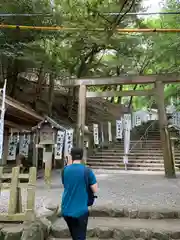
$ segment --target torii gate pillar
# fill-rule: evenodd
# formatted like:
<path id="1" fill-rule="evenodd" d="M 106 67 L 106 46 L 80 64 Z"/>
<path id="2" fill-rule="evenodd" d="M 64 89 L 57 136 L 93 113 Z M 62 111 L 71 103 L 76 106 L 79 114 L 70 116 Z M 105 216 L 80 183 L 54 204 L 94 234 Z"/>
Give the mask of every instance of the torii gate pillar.
<path id="1" fill-rule="evenodd" d="M 79 86 L 78 103 L 78 112 L 77 129 L 76 136 L 77 146 L 81 148 L 84 148 L 84 131 L 85 127 L 86 111 L 86 85 L 81 85 Z"/>
<path id="2" fill-rule="evenodd" d="M 159 119 L 160 135 L 162 147 L 164 162 L 165 176 L 168 178 L 172 178 L 176 177 L 172 149 L 171 142 L 168 129 L 168 123 L 165 109 L 164 100 L 164 85 L 161 81 L 157 80 L 155 84 L 156 90 L 156 100 L 158 107 Z"/>

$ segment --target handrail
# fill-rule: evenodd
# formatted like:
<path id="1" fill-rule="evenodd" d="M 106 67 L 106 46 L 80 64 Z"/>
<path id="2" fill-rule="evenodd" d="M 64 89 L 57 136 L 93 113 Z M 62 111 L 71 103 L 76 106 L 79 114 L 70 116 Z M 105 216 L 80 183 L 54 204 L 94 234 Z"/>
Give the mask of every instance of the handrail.
<path id="1" fill-rule="evenodd" d="M 141 137 L 132 147 L 129 151 L 129 154 L 139 142 L 142 141 L 142 140 L 145 136 L 150 127 L 155 123 L 153 121 L 147 128 L 145 132 Z"/>
<path id="2" fill-rule="evenodd" d="M 174 124 L 170 124 L 169 126 L 168 124 L 168 128 L 174 127 L 175 129 L 180 131 L 180 127 Z"/>

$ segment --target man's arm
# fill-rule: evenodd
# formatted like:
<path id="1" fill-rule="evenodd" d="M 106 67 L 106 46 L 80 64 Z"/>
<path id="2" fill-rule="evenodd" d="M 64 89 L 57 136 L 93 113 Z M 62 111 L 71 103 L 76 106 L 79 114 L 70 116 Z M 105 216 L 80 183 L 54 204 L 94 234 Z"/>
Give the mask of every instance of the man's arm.
<path id="1" fill-rule="evenodd" d="M 97 181 L 95 175 L 91 169 L 89 169 L 89 183 L 91 188 L 93 192 L 93 193 L 97 193 L 98 189 Z"/>

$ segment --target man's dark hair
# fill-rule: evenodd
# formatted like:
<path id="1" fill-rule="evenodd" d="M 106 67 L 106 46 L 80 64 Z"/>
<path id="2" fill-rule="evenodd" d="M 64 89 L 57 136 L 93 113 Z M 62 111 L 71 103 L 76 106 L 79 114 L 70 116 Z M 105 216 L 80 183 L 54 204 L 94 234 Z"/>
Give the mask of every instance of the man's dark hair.
<path id="1" fill-rule="evenodd" d="M 71 149 L 71 153 L 72 161 L 77 160 L 82 160 L 83 156 L 83 150 L 84 149 L 75 147 Z"/>

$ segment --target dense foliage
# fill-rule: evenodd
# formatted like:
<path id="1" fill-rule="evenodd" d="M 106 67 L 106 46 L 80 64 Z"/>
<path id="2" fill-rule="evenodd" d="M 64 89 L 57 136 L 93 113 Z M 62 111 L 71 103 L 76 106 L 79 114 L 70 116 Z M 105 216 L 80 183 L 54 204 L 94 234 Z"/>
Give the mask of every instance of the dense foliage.
<path id="1" fill-rule="evenodd" d="M 116 32 L 116 27 L 124 28 L 131 27 L 161 27 L 174 28 L 179 26 L 180 20 L 180 15 L 164 15 L 153 18 L 142 19 L 135 15 L 126 15 L 126 13 L 131 12 L 143 11 L 141 0 L 121 0 L 117 1 L 107 0 L 56 0 L 52 1 L 48 0 L 15 0 L 11 2 L 7 0 L 4 1 L 0 0 L 1 13 L 41 13 L 41 15 L 35 16 L 18 16 L 0 17 L 1 23 L 10 24 L 36 26 L 52 26 L 61 25 L 77 29 L 70 31 L 47 31 L 1 29 L 0 32 L 0 65 L 1 85 L 6 77 L 8 81 L 8 93 L 11 97 L 18 98 L 16 91 L 19 81 L 21 81 L 20 72 L 31 72 L 32 67 L 37 75 L 36 82 L 36 89 L 34 99 L 32 106 L 37 109 L 37 102 L 41 98 L 42 90 L 42 86 L 47 83 L 49 90 L 49 115 L 51 115 L 54 96 L 54 89 L 57 88 L 59 79 L 66 81 L 66 79 L 73 76 L 79 78 L 85 76 L 117 76 L 121 74 L 144 74 L 174 72 L 180 72 L 179 64 L 180 58 L 178 49 L 180 48 L 179 34 L 121 34 Z M 130 106 L 133 105 L 134 108 L 151 107 L 154 99 L 143 97 L 130 97 L 122 99 L 116 97 L 108 100 L 118 103 L 123 102 Z M 179 86 L 173 85 L 166 86 L 166 97 L 167 103 L 171 98 L 178 107 L 178 97 Z M 170 11 L 179 10 L 180 7 L 176 0 L 166 0 L 163 11 Z M 116 88 L 118 92 L 124 88 L 132 89 L 132 86 L 118 86 Z M 70 116 L 73 102 L 67 101 Z M 98 90 L 114 89 L 114 86 L 106 86 Z M 76 89 L 69 89 L 69 92 L 75 97 Z M 147 88 L 150 86 L 142 86 L 136 85 L 134 89 Z M 117 12 L 116 15 L 107 14 L 110 12 Z M 102 32 L 98 28 L 104 29 Z"/>

